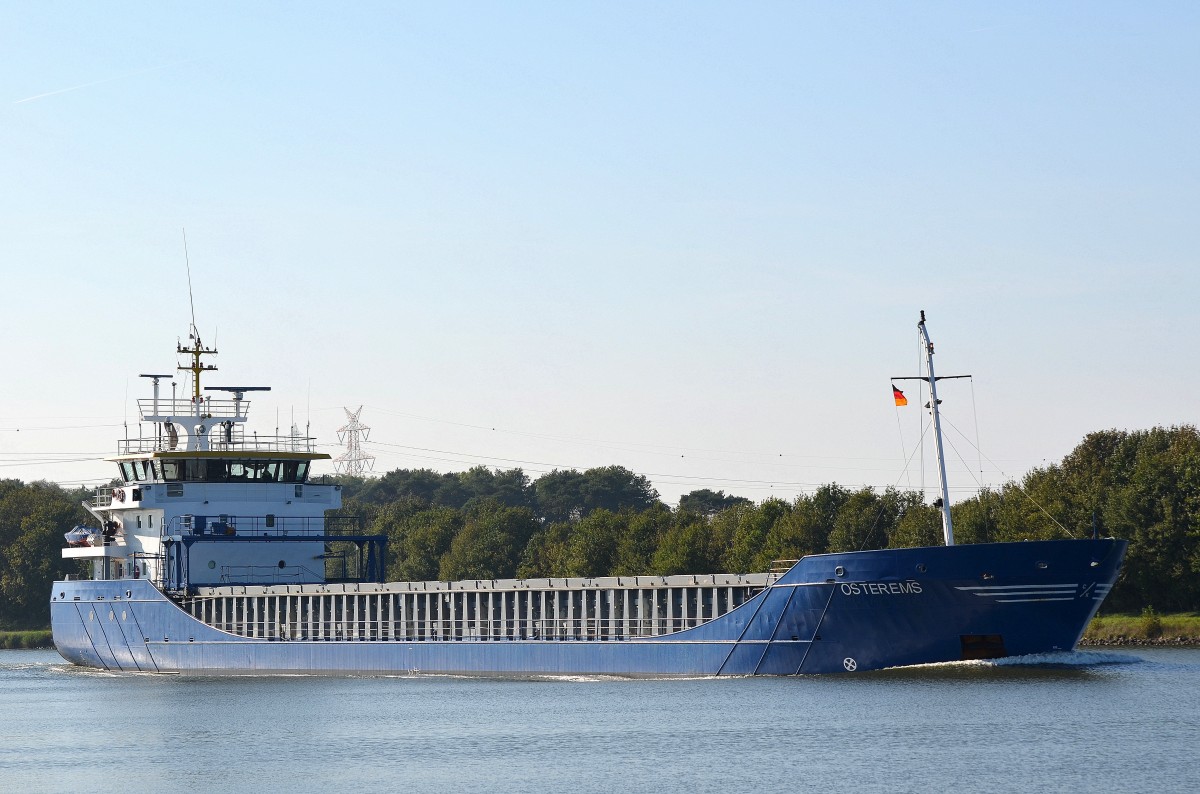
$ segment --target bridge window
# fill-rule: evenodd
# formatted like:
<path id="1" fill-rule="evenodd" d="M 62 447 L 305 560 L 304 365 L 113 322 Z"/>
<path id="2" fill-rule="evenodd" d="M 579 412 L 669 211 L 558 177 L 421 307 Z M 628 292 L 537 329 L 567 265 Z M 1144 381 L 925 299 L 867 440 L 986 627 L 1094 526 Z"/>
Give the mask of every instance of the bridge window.
<path id="1" fill-rule="evenodd" d="M 309 461 L 291 461 L 238 459 L 182 459 L 157 462 L 159 477 L 168 482 L 218 482 L 301 483 L 306 481 L 309 465 Z M 131 464 L 122 463 L 122 473 L 127 482 L 139 476 L 135 467 L 145 462 L 135 462 Z"/>
<path id="2" fill-rule="evenodd" d="M 169 460 L 161 462 L 162 472 L 162 478 L 168 482 L 177 482 L 183 479 L 183 467 L 181 461 Z"/>

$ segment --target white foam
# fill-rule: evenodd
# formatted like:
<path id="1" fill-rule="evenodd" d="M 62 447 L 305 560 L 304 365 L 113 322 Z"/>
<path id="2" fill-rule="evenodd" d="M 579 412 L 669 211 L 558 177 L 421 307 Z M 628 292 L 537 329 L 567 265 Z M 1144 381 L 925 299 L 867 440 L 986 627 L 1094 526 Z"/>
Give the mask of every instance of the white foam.
<path id="1" fill-rule="evenodd" d="M 1132 664 L 1144 661 L 1141 657 L 1132 654 L 1107 651 L 1096 651 L 1075 650 L 1010 657 L 984 661 L 995 666 L 1041 666 L 1050 665 L 1075 667 L 1117 664 Z"/>
<path id="2" fill-rule="evenodd" d="M 890 669 L 959 668 L 968 667 L 1029 667 L 1044 666 L 1067 667 L 1086 667 L 1102 665 L 1131 664 L 1141 663 L 1146 660 L 1133 654 L 1102 651 L 1074 650 L 1070 651 L 1043 653 L 990 659 L 951 661 L 908 666 Z"/>

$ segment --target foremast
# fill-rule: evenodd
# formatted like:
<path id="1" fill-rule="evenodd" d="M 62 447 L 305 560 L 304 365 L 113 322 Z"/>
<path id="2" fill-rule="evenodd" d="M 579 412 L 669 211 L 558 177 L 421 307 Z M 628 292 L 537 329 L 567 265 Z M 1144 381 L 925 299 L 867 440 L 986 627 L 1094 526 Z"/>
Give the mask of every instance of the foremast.
<path id="1" fill-rule="evenodd" d="M 921 310 L 918 327 L 925 355 L 927 380 L 930 391 L 930 401 L 929 406 L 932 420 L 941 494 L 940 503 L 945 546 L 954 546 L 952 521 L 945 462 L 942 432 L 940 423 L 939 400 L 937 396 L 937 379 L 933 364 L 934 346 L 929 337 L 925 322 L 925 312 Z"/>
<path id="2" fill-rule="evenodd" d="M 185 348 L 181 343 L 177 343 L 177 353 L 191 356 L 192 360 L 190 365 L 179 365 L 176 369 L 190 371 L 193 375 L 193 401 L 196 406 L 197 418 L 200 413 L 200 406 L 202 402 L 200 381 L 202 372 L 217 370 L 216 365 L 202 364 L 201 357 L 205 355 L 217 355 L 217 350 L 204 347 L 201 341 L 198 329 L 192 324 L 188 338 L 192 340 L 192 347 Z"/>
<path id="3" fill-rule="evenodd" d="M 971 377 L 968 375 L 936 376 L 933 362 L 934 346 L 930 339 L 925 323 L 925 312 L 921 310 L 918 328 L 921 344 L 925 355 L 926 371 L 925 375 L 915 376 L 892 377 L 892 380 L 919 380 L 927 383 L 930 391 L 930 401 L 925 407 L 929 409 L 932 419 L 941 495 L 933 504 L 941 510 L 944 540 L 946 546 L 954 545 L 951 513 L 945 462 L 943 436 L 941 428 L 939 405 L 940 401 L 937 396 L 937 380 Z"/>
<path id="4" fill-rule="evenodd" d="M 245 392 L 254 391 L 269 391 L 269 387 L 250 386 L 204 387 L 203 391 L 230 392 L 232 400 L 216 400 L 202 395 L 201 378 L 203 373 L 218 370 L 215 365 L 203 363 L 203 357 L 217 354 L 217 349 L 204 347 L 198 330 L 193 323 L 189 332 L 189 347 L 177 342 L 177 354 L 190 357 L 190 362 L 177 365 L 176 370 L 190 372 L 192 376 L 191 397 L 184 399 L 172 399 L 164 404 L 159 393 L 160 380 L 167 375 L 143 375 L 154 380 L 154 397 L 152 403 L 145 405 L 139 400 L 143 420 L 153 423 L 165 432 L 168 440 L 166 451 L 176 451 L 180 440 L 177 423 L 186 435 L 185 452 L 205 452 L 217 449 L 231 449 L 240 444 L 240 428 L 236 433 L 234 429 L 247 422 L 248 403 L 244 399 Z M 213 430 L 219 430 L 218 438 L 213 438 Z"/>

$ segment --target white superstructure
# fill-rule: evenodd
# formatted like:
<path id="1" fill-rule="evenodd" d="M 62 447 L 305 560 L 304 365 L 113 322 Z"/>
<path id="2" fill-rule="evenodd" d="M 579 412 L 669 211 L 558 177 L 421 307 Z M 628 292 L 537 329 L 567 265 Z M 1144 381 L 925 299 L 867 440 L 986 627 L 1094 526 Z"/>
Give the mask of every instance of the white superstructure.
<path id="1" fill-rule="evenodd" d="M 148 578 L 169 591 L 193 586 L 239 583 L 324 582 L 331 552 L 322 536 L 328 535 L 324 512 L 341 507 L 340 486 L 309 483 L 310 463 L 331 457 L 314 450 L 311 437 L 247 434 L 244 429 L 250 405 L 244 394 L 266 387 L 200 387 L 201 373 L 217 369 L 200 359 L 218 352 L 204 347 L 193 328 L 190 347 L 178 346 L 177 352 L 192 359 L 179 369 L 191 371 L 193 386 L 190 398 L 163 398 L 159 393 L 160 374 L 144 376 L 153 379 L 153 398 L 138 400 L 140 419 L 155 428 L 152 437 L 121 440 L 114 460 L 120 471 L 116 486 L 100 488 L 84 506 L 101 525 L 96 530 L 76 533 L 73 545 L 62 552 L 64 557 L 93 561 L 93 579 Z M 229 393 L 230 398 L 216 398 L 203 392 Z"/>

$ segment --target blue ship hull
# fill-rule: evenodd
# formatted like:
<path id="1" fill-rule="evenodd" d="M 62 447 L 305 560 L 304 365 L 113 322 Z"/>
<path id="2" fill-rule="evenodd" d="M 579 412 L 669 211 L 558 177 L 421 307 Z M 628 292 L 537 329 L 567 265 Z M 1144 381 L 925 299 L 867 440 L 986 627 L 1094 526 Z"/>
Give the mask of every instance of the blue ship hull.
<path id="1" fill-rule="evenodd" d="M 480 640 L 266 640 L 229 634 L 193 618 L 145 579 L 60 581 L 53 585 L 51 608 L 54 640 L 59 653 L 71 663 L 110 670 L 199 674 L 371 674 L 424 673 L 513 676 L 572 675 L 661 676 L 788 675 L 859 671 L 926 663 L 1072 650 L 1117 576 L 1126 548 L 1125 540 L 1099 539 L 928 547 L 807 556 L 758 595 L 722 616 L 694 628 L 660 636 L 610 640 L 499 639 Z"/>

